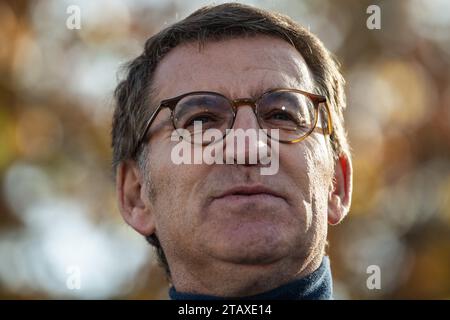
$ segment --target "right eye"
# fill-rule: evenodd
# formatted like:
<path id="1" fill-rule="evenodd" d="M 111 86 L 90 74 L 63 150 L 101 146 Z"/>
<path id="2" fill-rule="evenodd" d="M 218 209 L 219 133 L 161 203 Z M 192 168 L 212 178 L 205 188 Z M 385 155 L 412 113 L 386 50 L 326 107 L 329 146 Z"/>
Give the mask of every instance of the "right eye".
<path id="1" fill-rule="evenodd" d="M 195 122 L 201 122 L 202 126 L 203 125 L 207 124 L 208 126 L 213 124 L 213 123 L 217 121 L 217 117 L 212 114 L 208 113 L 203 113 L 205 114 L 200 114 L 191 116 L 184 124 L 183 128 L 189 128 L 194 126 Z"/>

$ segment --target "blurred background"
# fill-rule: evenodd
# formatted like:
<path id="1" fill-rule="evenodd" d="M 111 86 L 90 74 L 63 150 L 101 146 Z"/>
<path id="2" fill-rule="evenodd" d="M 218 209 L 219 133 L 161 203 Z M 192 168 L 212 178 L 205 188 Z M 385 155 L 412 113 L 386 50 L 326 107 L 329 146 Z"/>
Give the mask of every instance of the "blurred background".
<path id="1" fill-rule="evenodd" d="M 214 3 L 209 1 L 115 0 L 69 0 L 10 1 L 0 0 L 0 299 L 80 298 L 166 299 L 168 285 L 149 244 L 123 222 L 117 208 L 111 171 L 110 129 L 113 107 L 112 92 L 120 77 L 119 67 L 140 53 L 146 39 L 165 26 L 181 19 L 202 5 Z M 346 1 L 255 0 L 242 2 L 287 14 L 319 36 L 340 61 L 347 84 L 348 108 L 345 115 L 353 155 L 354 175 L 354 194 L 351 212 L 342 225 L 330 228 L 329 244 L 336 299 L 450 299 L 450 2 L 445 0 L 373 1 L 350 0 Z M 381 30 L 369 30 L 366 25 L 367 7 L 375 3 L 381 8 Z M 377 265 L 381 271 L 381 290 L 369 290 L 366 284 L 368 276 L 367 267 Z M 81 29 L 70 30 L 66 25 L 71 4 L 80 8 Z"/>

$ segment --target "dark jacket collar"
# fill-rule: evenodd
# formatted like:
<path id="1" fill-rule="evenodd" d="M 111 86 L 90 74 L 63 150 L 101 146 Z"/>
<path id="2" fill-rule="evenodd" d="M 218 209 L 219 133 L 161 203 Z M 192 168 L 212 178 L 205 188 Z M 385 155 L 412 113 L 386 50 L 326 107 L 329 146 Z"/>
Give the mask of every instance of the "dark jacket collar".
<path id="1" fill-rule="evenodd" d="M 179 292 L 172 286 L 169 290 L 169 295 L 172 300 L 222 300 L 226 299 L 241 300 L 316 300 L 323 300 L 332 299 L 332 280 L 330 266 L 328 257 L 325 256 L 319 268 L 311 274 L 266 292 L 251 296 L 236 298 L 231 297 L 229 298 L 198 294 Z"/>

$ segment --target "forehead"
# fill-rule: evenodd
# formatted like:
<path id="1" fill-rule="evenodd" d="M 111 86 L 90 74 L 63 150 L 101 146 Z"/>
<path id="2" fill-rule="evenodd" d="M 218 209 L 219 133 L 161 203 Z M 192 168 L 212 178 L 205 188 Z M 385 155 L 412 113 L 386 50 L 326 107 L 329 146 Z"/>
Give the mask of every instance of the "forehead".
<path id="1" fill-rule="evenodd" d="M 153 91 L 157 100 L 167 99 L 187 92 L 204 90 L 219 92 L 233 98 L 256 96 L 267 90 L 278 87 L 285 87 L 302 89 L 308 91 L 313 91 L 313 80 L 310 72 L 302 56 L 294 47 L 284 40 L 266 36 L 257 36 L 250 38 L 238 38 L 212 42 L 208 42 L 200 49 L 199 44 L 195 42 L 181 45 L 173 49 L 159 64 L 155 71 L 155 75 L 153 79 Z"/>

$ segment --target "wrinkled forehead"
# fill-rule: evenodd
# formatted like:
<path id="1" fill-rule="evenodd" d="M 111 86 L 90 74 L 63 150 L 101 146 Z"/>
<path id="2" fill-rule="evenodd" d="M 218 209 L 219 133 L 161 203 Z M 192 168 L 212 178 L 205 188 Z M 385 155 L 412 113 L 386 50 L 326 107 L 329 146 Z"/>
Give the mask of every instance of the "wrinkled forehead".
<path id="1" fill-rule="evenodd" d="M 198 42 L 183 44 L 175 48 L 161 60 L 155 71 L 152 89 L 155 100 L 161 100 L 173 97 L 187 92 L 203 90 L 219 92 L 233 98 L 257 96 L 267 90 L 279 87 L 285 87 L 301 89 L 307 91 L 312 91 L 314 87 L 311 73 L 301 54 L 290 44 L 282 39 L 266 36 L 257 36 L 250 38 L 236 38 L 205 43 L 201 48 Z"/>

